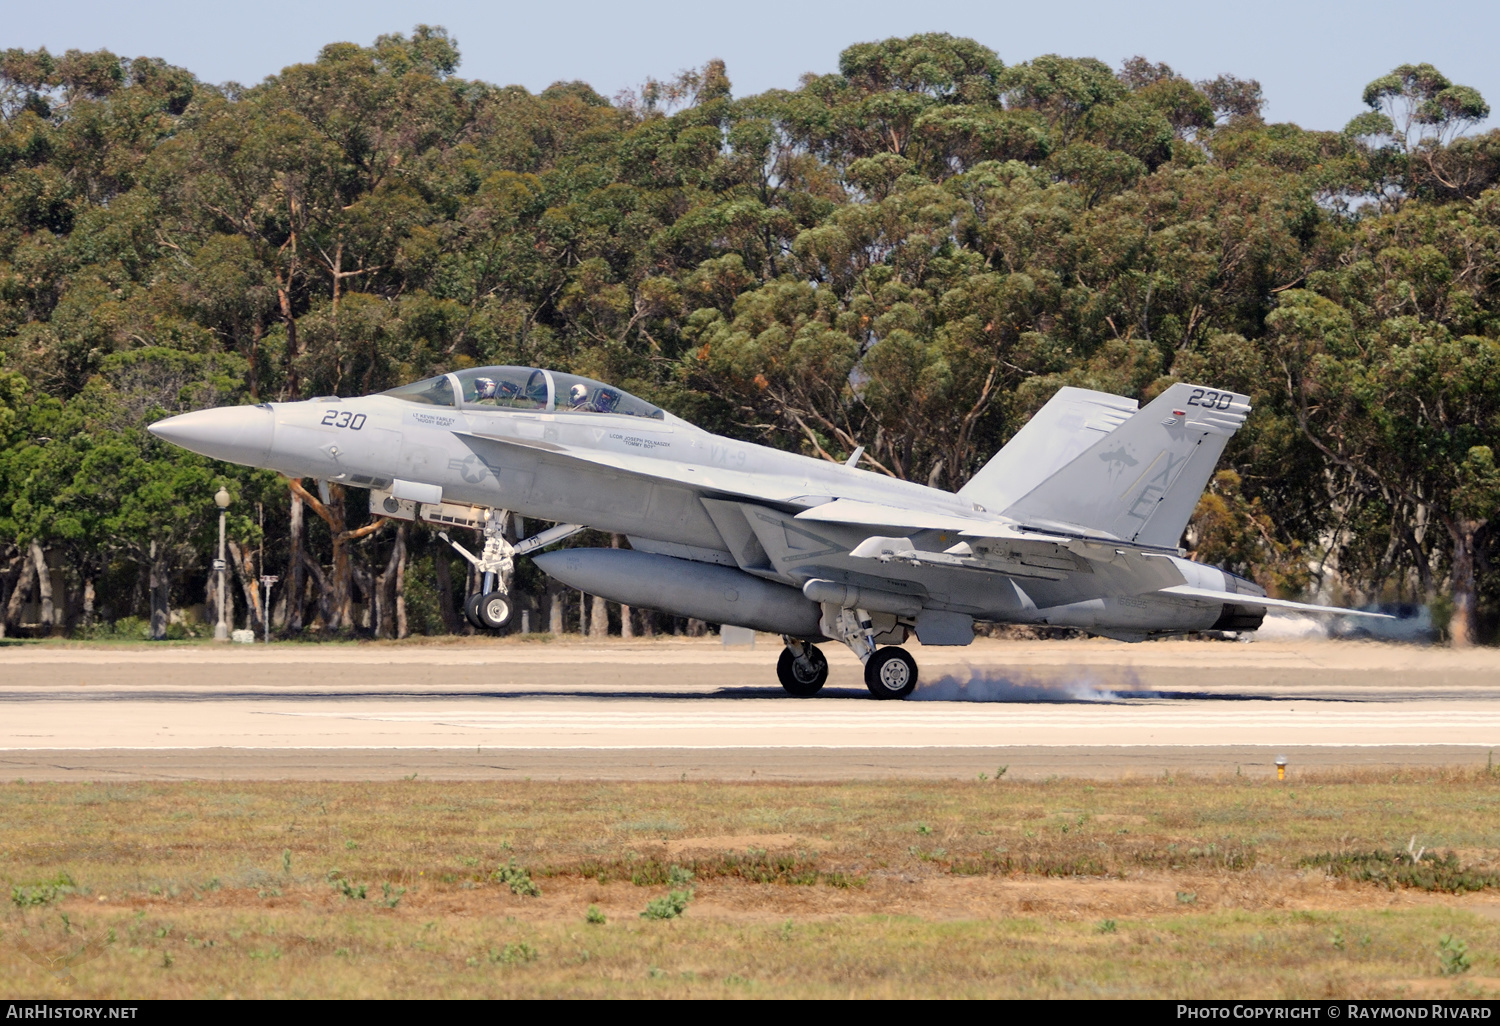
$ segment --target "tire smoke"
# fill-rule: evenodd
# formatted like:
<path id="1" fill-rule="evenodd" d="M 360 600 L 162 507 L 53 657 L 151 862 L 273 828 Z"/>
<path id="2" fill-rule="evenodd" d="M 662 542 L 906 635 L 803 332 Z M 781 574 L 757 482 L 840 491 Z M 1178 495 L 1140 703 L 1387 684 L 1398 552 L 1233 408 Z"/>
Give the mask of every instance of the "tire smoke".
<path id="1" fill-rule="evenodd" d="M 921 684 L 910 697 L 909 701 L 931 701 L 997 703 L 1109 703 L 1142 696 L 1140 692 L 1106 684 L 1084 671 L 1060 669 L 1060 679 L 1051 680 L 1005 674 L 991 668 L 967 668 L 967 679 L 951 673 Z"/>

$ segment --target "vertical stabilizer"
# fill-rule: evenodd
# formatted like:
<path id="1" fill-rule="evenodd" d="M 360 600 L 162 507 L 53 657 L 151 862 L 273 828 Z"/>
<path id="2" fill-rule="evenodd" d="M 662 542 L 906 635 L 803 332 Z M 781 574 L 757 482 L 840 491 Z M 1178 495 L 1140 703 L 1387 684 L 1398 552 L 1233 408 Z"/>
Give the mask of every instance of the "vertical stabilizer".
<path id="1" fill-rule="evenodd" d="M 1110 536 L 1138 544 L 1168 548 L 1176 546 L 1228 440 L 1244 422 L 1250 410 L 1248 396 L 1197 385 L 1176 384 L 1002 511 L 1026 525 Z"/>
<path id="2" fill-rule="evenodd" d="M 1068 386 L 1060 388 L 957 494 L 992 511 L 1002 511 L 1074 459 L 1087 448 L 1129 419 L 1138 409 L 1137 401 L 1108 393 Z"/>

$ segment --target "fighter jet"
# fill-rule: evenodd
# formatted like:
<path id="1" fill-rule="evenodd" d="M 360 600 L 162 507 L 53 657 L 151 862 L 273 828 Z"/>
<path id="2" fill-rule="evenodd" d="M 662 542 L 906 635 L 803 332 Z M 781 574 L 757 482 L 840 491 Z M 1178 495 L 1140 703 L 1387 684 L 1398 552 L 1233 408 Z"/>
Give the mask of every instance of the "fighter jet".
<path id="1" fill-rule="evenodd" d="M 1060 626 L 1129 641 L 1200 631 L 1253 632 L 1271 608 L 1346 615 L 1352 611 L 1274 599 L 1252 581 L 1186 558 L 1178 542 L 1226 444 L 1250 413 L 1249 397 L 1220 388 L 1176 383 L 1144 407 L 1125 397 L 1065 386 L 956 494 L 859 469 L 860 450 L 843 465 L 714 435 L 611 385 L 538 367 L 492 366 L 444 374 L 368 396 L 209 409 L 163 419 L 149 429 L 160 438 L 215 459 L 368 489 L 373 515 L 479 530 L 485 542 L 479 555 L 451 542 L 479 571 L 480 588 L 465 603 L 466 616 L 481 628 L 504 628 L 515 607 L 505 589 L 515 558 L 527 555 L 562 584 L 617 602 L 781 635 L 778 679 L 791 696 L 814 696 L 828 679 L 828 662 L 816 642 L 843 642 L 861 660 L 869 693 L 880 699 L 904 699 L 918 684 L 917 662 L 902 645 L 914 634 L 924 646 L 963 646 L 973 641 L 975 621 Z M 544 548 L 586 528 L 626 535 L 631 548 Z M 524 539 L 514 526 L 537 520 L 558 525 Z"/>

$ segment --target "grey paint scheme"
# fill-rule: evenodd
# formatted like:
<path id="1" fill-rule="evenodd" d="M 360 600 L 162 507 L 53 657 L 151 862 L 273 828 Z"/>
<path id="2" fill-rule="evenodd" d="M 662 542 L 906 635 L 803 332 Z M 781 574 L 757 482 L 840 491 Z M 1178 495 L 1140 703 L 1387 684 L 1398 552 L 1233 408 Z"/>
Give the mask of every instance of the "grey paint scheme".
<path id="1" fill-rule="evenodd" d="M 1250 413 L 1247 396 L 1178 383 L 1141 411 L 1129 399 L 1071 388 L 1061 390 L 959 494 L 711 434 L 669 414 L 660 420 L 616 414 L 422 405 L 386 394 L 200 411 L 160 421 L 151 430 L 169 441 L 218 459 L 383 490 L 400 481 L 440 487 L 444 501 L 507 509 L 529 518 L 578 524 L 628 536 L 635 553 L 587 556 L 588 566 L 542 556 L 541 565 L 567 582 L 618 601 L 734 623 L 726 604 L 703 598 L 724 583 L 703 567 L 779 586 L 758 596 L 739 624 L 811 637 L 808 616 L 820 608 L 801 589 L 814 580 L 892 597 L 891 607 L 918 613 L 876 614 L 883 639 L 901 641 L 903 623 L 928 644 L 968 644 L 973 619 L 1072 626 L 1127 640 L 1210 628 L 1235 612 L 1256 621 L 1260 588 L 1180 556 L 1178 538 L 1228 438 Z M 328 425 L 358 416 L 364 417 L 360 430 Z"/>

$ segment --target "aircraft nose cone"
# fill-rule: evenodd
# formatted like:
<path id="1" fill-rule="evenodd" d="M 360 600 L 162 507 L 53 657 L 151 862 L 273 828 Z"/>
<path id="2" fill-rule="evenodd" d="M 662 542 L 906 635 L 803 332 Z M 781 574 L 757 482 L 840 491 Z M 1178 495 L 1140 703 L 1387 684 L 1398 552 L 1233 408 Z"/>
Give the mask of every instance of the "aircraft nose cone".
<path id="1" fill-rule="evenodd" d="M 268 408 L 257 406 L 239 406 L 196 411 L 167 418 L 148 427 L 149 432 L 166 441 L 199 454 L 228 462 L 251 466 L 263 466 L 273 444 L 275 414 Z"/>

